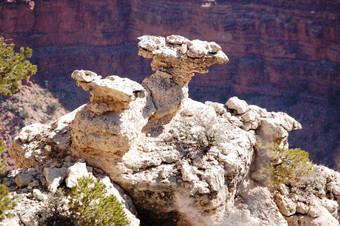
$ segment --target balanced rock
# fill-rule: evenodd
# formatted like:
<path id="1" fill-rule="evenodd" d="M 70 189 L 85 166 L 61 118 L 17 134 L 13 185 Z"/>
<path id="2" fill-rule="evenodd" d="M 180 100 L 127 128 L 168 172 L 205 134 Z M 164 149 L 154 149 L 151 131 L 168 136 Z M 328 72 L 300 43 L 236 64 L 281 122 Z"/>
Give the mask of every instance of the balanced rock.
<path id="1" fill-rule="evenodd" d="M 190 99 L 188 95 L 188 84 L 195 72 L 206 73 L 208 65 L 227 63 L 228 59 L 217 43 L 197 40 L 192 41 L 177 35 L 165 37 L 142 36 L 138 45 L 139 55 L 152 59 L 151 66 L 155 73 L 145 78 L 141 84 L 126 78 L 111 76 L 104 78 L 91 71 L 81 70 L 74 71 L 72 76 L 83 89 L 90 92 L 90 102 L 49 125 L 25 127 L 13 142 L 10 152 L 17 167 L 26 168 L 44 166 L 52 161 L 63 162 L 66 155 L 84 159 L 88 165 L 99 168 L 131 195 L 141 220 L 147 223 L 161 225 L 173 225 L 177 222 L 206 225 L 225 225 L 237 216 L 248 216 L 250 224 L 259 224 L 272 225 L 279 221 L 281 225 L 297 221 L 334 223 L 337 206 L 334 200 L 339 200 L 339 173 L 315 165 L 314 176 L 300 183 L 289 186 L 283 185 L 276 191 L 260 185 L 256 179 L 255 171 L 259 171 L 259 154 L 256 149 L 256 141 L 273 142 L 284 148 L 288 148 L 288 134 L 290 130 L 301 129 L 301 125 L 293 118 L 282 112 L 270 112 L 257 106 L 249 105 L 244 101 L 234 97 L 229 100 L 226 105 L 211 102 L 201 103 Z M 82 169 L 78 172 L 88 174 L 85 164 L 77 163 L 73 166 L 69 165 L 68 177 L 77 177 L 77 167 Z M 311 208 L 316 202 L 322 205 L 320 216 L 313 215 Z"/>

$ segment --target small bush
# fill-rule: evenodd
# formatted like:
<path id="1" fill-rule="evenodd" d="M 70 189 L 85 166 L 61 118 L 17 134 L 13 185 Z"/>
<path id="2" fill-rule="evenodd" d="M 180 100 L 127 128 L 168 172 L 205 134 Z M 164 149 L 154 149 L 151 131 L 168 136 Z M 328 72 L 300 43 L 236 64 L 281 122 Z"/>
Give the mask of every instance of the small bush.
<path id="1" fill-rule="evenodd" d="M 55 194 L 49 194 L 46 204 L 47 204 L 44 211 L 38 214 L 39 218 L 39 225 L 58 226 L 56 225 L 71 226 L 76 225 L 76 224 L 69 215 L 67 205 L 65 201 L 66 199 L 64 190 L 63 190 L 59 188 Z"/>
<path id="2" fill-rule="evenodd" d="M 181 136 L 179 142 L 180 146 L 186 149 L 195 149 L 193 151 L 200 151 L 204 153 L 210 150 L 210 148 L 214 146 L 219 147 L 219 145 L 223 139 L 223 128 L 221 128 L 219 123 L 215 120 L 211 121 L 201 119 L 196 122 L 194 126 L 184 123 L 178 129 Z"/>
<path id="3" fill-rule="evenodd" d="M 12 217 L 12 214 L 9 212 L 7 211 L 14 209 L 14 208 L 16 205 L 15 201 L 15 197 L 10 197 L 8 188 L 4 185 L 0 184 L 0 221 L 4 220 L 7 217 Z"/>
<path id="4" fill-rule="evenodd" d="M 55 194 L 49 196 L 46 207 L 46 211 L 39 214 L 40 218 L 39 225 L 62 225 L 66 226 L 81 225 L 96 225 L 100 226 L 113 225 L 118 225 L 120 226 L 129 225 L 129 222 L 120 203 L 114 195 L 107 195 L 106 189 L 105 185 L 101 183 L 100 179 L 96 180 L 90 177 L 83 177 L 78 179 L 78 185 L 69 190 L 68 195 L 68 202 L 67 197 L 64 191 L 59 188 Z"/>
<path id="5" fill-rule="evenodd" d="M 265 155 L 264 162 L 264 166 L 260 170 L 260 174 L 264 182 L 271 185 L 275 187 L 279 186 L 281 184 L 289 184 L 293 185 L 296 183 L 300 182 L 303 177 L 307 177 L 311 175 L 313 171 L 313 165 L 310 160 L 308 152 L 301 150 L 300 148 L 288 149 L 281 148 L 276 144 L 271 143 L 264 146 L 258 145 L 261 152 Z"/>
<path id="6" fill-rule="evenodd" d="M 0 140 L 0 176 L 3 172 L 4 174 L 4 172 L 6 168 L 6 157 L 3 156 L 3 153 L 5 149 L 5 146 L 3 140 Z"/>
<path id="7" fill-rule="evenodd" d="M 129 225 L 129 222 L 125 214 L 121 205 L 115 196 L 106 194 L 106 189 L 105 185 L 101 183 L 100 179 L 95 180 L 90 177 L 83 177 L 78 179 L 78 186 L 74 186 L 71 190 L 69 194 L 70 196 L 69 209 L 72 218 L 76 221 L 78 225 L 100 225 L 104 226 L 109 225 Z"/>
<path id="8" fill-rule="evenodd" d="M 12 209 L 16 206 L 15 199 L 15 197 L 10 197 L 8 188 L 4 185 L 0 184 L 0 221 L 4 220 L 6 217 L 10 217 L 13 215 L 8 212 L 8 211 Z M 1 174 L 5 171 L 6 167 L 6 158 L 2 156 L 3 153 L 5 149 L 5 144 L 4 146 L 3 140 L 0 140 L 0 174 Z"/>

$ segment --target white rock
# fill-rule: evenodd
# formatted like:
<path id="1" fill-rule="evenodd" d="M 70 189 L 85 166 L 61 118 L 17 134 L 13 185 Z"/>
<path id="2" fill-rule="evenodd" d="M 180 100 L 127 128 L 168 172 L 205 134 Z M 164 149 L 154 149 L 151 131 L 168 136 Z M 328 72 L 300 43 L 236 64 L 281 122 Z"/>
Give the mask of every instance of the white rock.
<path id="1" fill-rule="evenodd" d="M 292 200 L 287 197 L 283 196 L 280 194 L 276 194 L 275 197 L 275 201 L 278 206 L 279 209 L 282 215 L 286 216 L 290 216 L 294 214 L 295 214 L 297 205 Z"/>
<path id="2" fill-rule="evenodd" d="M 68 188 L 72 188 L 74 186 L 78 185 L 78 181 L 77 180 L 82 177 L 88 177 L 89 175 L 88 171 L 87 170 L 86 163 L 82 163 L 78 162 L 79 163 L 76 163 L 72 166 L 67 169 L 67 176 L 65 181 Z"/>
<path id="3" fill-rule="evenodd" d="M 193 40 L 193 41 L 188 42 L 188 46 L 189 48 L 187 54 L 190 57 L 195 58 L 199 58 L 203 57 L 208 54 L 209 50 L 208 42 L 204 41 L 197 40 Z"/>
<path id="4" fill-rule="evenodd" d="M 85 70 L 77 70 L 72 73 L 71 77 L 76 80 L 82 82 L 91 82 L 97 79 L 99 79 L 102 77 L 100 76 L 99 76 L 95 73 L 91 71 Z"/>
<path id="5" fill-rule="evenodd" d="M 221 46 L 214 42 L 210 42 L 208 45 L 208 49 L 210 53 L 216 53 L 221 50 L 222 50 Z"/>
<path id="6" fill-rule="evenodd" d="M 259 220 L 262 225 L 283 225 L 287 226 L 287 222 L 279 211 L 278 207 L 275 203 L 269 190 L 265 187 L 260 186 L 251 179 L 246 177 L 241 183 L 239 192 L 242 199 L 241 202 L 247 203 L 244 208 L 235 207 L 238 205 L 232 208 L 237 210 L 239 209 L 244 210 L 246 207 L 252 213 L 252 217 Z"/>
<path id="7" fill-rule="evenodd" d="M 281 189 L 276 206 L 269 190 L 256 184 L 241 189 L 240 185 L 251 171 L 259 156 L 254 153 L 256 139 L 278 143 L 283 147 L 288 147 L 287 137 L 290 130 L 302 128 L 299 123 L 284 113 L 273 113 L 256 106 L 250 105 L 236 97 L 231 98 L 227 103 L 228 108 L 236 110 L 237 114 L 226 111 L 226 107 L 214 102 L 201 103 L 190 99 L 188 93 L 188 84 L 195 73 L 207 73 L 207 67 L 215 63 L 225 63 L 229 60 L 217 44 L 196 40 L 190 41 L 180 36 L 159 37 L 142 36 L 139 45 L 139 55 L 152 59 L 151 66 L 155 73 L 144 79 L 141 85 L 128 79 L 112 76 L 103 79 L 93 73 L 77 71 L 73 76 L 83 88 L 91 93 L 90 102 L 82 107 L 49 125 L 38 125 L 25 128 L 13 144 L 10 151 L 17 165 L 26 168 L 47 164 L 68 167 L 66 182 L 68 187 L 76 186 L 79 177 L 92 175 L 88 172 L 86 164 L 99 168 L 131 195 L 138 206 L 148 211 L 150 218 L 164 218 L 177 214 L 184 216 L 190 212 L 177 207 L 175 194 L 184 193 L 191 201 L 189 206 L 198 211 L 190 219 L 196 218 L 196 222 L 201 222 L 205 219 L 223 226 L 222 216 L 231 209 L 234 214 L 242 207 L 241 214 L 248 213 L 253 222 L 274 225 L 278 222 L 283 225 L 287 224 L 282 214 L 286 215 L 288 219 L 295 219 L 295 211 L 306 212 L 312 204 L 308 203 L 308 198 L 315 194 L 325 198 L 325 193 L 329 194 L 329 198 L 335 199 L 338 192 L 338 178 L 334 172 L 319 168 L 318 175 L 302 184 L 307 188 L 290 185 L 290 190 Z M 333 202 L 326 201 L 319 217 L 315 218 L 309 217 L 307 223 L 324 217 L 324 223 L 335 206 Z M 59 160 L 51 160 L 48 150 L 73 156 L 63 163 Z M 84 158 L 83 163 L 79 162 L 70 167 L 74 158 Z M 297 203 L 306 203 L 307 206 L 297 206 Z M 110 186 L 108 178 L 103 181 Z M 45 179 L 40 178 L 43 185 Z M 99 172 L 97 168 L 94 173 Z"/>
<path id="8" fill-rule="evenodd" d="M 206 101 L 205 104 L 214 108 L 215 112 L 219 115 L 222 115 L 227 113 L 227 112 L 223 104 L 213 102 L 209 101 Z"/>
<path id="9" fill-rule="evenodd" d="M 185 181 L 199 181 L 199 178 L 198 177 L 193 170 L 193 168 L 185 161 L 183 161 L 182 164 L 181 172 L 182 174 L 182 180 Z"/>
<path id="10" fill-rule="evenodd" d="M 163 37 L 149 36 L 145 35 L 138 38 L 140 41 L 138 44 L 139 47 L 147 50 L 151 52 L 160 48 L 164 46 L 165 46 L 165 38 Z"/>
<path id="11" fill-rule="evenodd" d="M 28 226 L 38 226 L 38 220 L 35 218 L 36 217 L 28 213 L 23 213 L 19 215 L 20 220 L 23 225 Z"/>
<path id="12" fill-rule="evenodd" d="M 249 110 L 248 104 L 243 100 L 241 100 L 237 97 L 231 97 L 226 103 L 227 107 L 230 109 L 231 109 L 235 110 L 238 114 L 242 114 Z"/>
<path id="13" fill-rule="evenodd" d="M 33 189 L 33 197 L 39 199 L 37 200 L 43 201 L 47 200 L 47 195 L 43 194 L 39 189 Z"/>
<path id="14" fill-rule="evenodd" d="M 319 208 L 316 206 L 310 206 L 309 210 L 308 211 L 308 215 L 314 218 L 318 217 L 319 215 L 320 217 L 321 211 L 320 213 L 320 208 Z"/>
<path id="15" fill-rule="evenodd" d="M 167 36 L 166 38 L 166 42 L 171 44 L 178 45 L 185 44 L 189 41 L 188 39 L 183 37 L 184 36 L 174 35 L 170 35 L 172 36 Z"/>
<path id="16" fill-rule="evenodd" d="M 338 202 L 336 201 L 325 198 L 321 199 L 321 205 L 327 209 L 330 213 L 336 212 L 339 208 Z"/>
<path id="17" fill-rule="evenodd" d="M 117 185 L 111 182 L 110 178 L 106 176 L 100 181 L 106 186 L 106 190 L 108 195 L 114 195 L 117 199 L 119 202 L 123 204 L 123 209 L 129 221 L 131 226 L 138 226 L 140 225 L 140 221 L 135 215 L 136 211 L 131 199 L 126 195 L 124 194 L 122 189 Z"/>
<path id="18" fill-rule="evenodd" d="M 224 171 L 222 168 L 216 167 L 217 168 L 207 170 L 204 175 L 206 179 L 209 184 L 212 191 L 220 191 L 223 186 L 225 182 L 224 177 Z"/>
<path id="19" fill-rule="evenodd" d="M 289 190 L 285 184 L 281 184 L 279 187 L 279 190 L 281 194 L 286 196 L 289 195 Z"/>

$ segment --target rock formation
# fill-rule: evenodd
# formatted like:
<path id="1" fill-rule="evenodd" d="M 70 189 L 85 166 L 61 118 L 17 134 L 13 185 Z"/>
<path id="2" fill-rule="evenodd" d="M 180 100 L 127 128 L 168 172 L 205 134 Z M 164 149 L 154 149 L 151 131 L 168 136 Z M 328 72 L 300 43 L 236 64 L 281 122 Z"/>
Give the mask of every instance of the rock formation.
<path id="1" fill-rule="evenodd" d="M 192 41 L 180 36 L 173 35 L 168 37 L 142 36 L 138 45 L 140 56 L 153 59 L 151 65 L 155 73 L 145 78 L 141 84 L 115 75 L 104 78 L 90 71 L 82 70 L 73 71 L 72 76 L 83 89 L 90 92 L 90 102 L 48 125 L 35 124 L 25 127 L 13 142 L 10 152 L 18 168 L 29 169 L 43 167 L 47 188 L 53 192 L 62 182 L 65 175 L 72 175 L 70 166 L 56 165 L 55 161 L 62 162 L 64 158 L 82 158 L 89 165 L 107 173 L 111 180 L 123 188 L 131 197 L 142 222 L 149 225 L 174 225 L 181 222 L 189 222 L 194 225 L 226 225 L 240 216 L 250 224 L 279 225 L 298 225 L 300 221 L 307 225 L 329 224 L 336 225 L 338 205 L 340 198 L 340 173 L 321 166 L 314 166 L 312 176 L 301 179 L 299 184 L 282 184 L 279 190 L 263 186 L 253 174 L 258 157 L 257 148 L 257 141 L 276 143 L 279 147 L 288 148 L 288 132 L 302 128 L 297 121 L 283 112 L 271 112 L 234 97 L 230 98 L 225 105 L 209 101 L 202 103 L 188 98 L 188 84 L 195 72 L 207 73 L 206 67 L 216 63 L 227 63 L 228 59 L 217 43 L 197 40 Z M 20 176 L 17 184 L 23 187 L 30 183 L 31 179 L 25 176 Z M 73 182 L 66 178 L 66 184 Z"/>
<path id="2" fill-rule="evenodd" d="M 339 140 L 340 89 L 339 74 L 339 28 L 340 20 L 337 1 L 325 1 L 303 0 L 297 1 L 273 0 L 229 0 L 202 1 L 194 0 L 164 0 L 152 1 L 130 0 L 123 1 L 63 0 L 34 0 L 36 6 L 31 10 L 24 0 L 0 1 L 0 33 L 17 46 L 30 46 L 33 50 L 33 62 L 39 66 L 38 74 L 31 78 L 45 88 L 45 81 L 49 82 L 48 88 L 70 111 L 89 100 L 81 89 L 77 89 L 69 75 L 77 68 L 86 68 L 103 75 L 113 73 L 141 82 L 145 75 L 151 73 L 148 62 L 137 56 L 137 37 L 145 34 L 166 36 L 172 34 L 181 34 L 191 39 L 212 40 L 220 44 L 232 60 L 224 67 L 213 67 L 211 75 L 197 77 L 191 83 L 190 94 L 192 98 L 203 102 L 207 100 L 222 102 L 235 95 L 252 103 L 272 110 L 288 112 L 304 126 L 304 130 L 293 132 L 299 136 L 291 137 L 290 144 L 309 151 L 314 162 L 322 163 L 340 170 L 340 143 L 334 141 Z"/>

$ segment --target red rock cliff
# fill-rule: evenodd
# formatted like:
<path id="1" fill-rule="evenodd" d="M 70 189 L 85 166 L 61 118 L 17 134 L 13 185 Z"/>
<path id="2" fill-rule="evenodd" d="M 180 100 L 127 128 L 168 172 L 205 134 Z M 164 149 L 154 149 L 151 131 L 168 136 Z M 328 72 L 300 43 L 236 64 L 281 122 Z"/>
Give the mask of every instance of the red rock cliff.
<path id="1" fill-rule="evenodd" d="M 313 160 L 340 168 L 340 159 L 335 158 L 340 155 L 339 133 L 340 127 L 340 65 L 340 34 L 339 4 L 334 1 L 314 1 L 310 0 L 290 1 L 250 0 L 232 1 L 184 1 L 178 0 L 166 1 L 126 0 L 128 1 L 82 0 L 70 1 L 36 0 L 34 9 L 30 10 L 27 4 L 19 2 L 12 3 L 0 2 L 0 33 L 19 46 L 29 46 L 34 49 L 34 62 L 39 66 L 39 72 L 33 79 L 40 84 L 44 84 L 44 80 L 48 80 L 49 87 L 69 108 L 73 108 L 87 100 L 69 80 L 71 72 L 77 68 L 89 69 L 105 75 L 113 73 L 140 81 L 147 75 L 152 74 L 148 63 L 137 55 L 137 37 L 145 34 L 166 36 L 172 34 L 180 34 L 192 39 L 210 40 L 219 43 L 231 59 L 229 64 L 223 67 L 212 68 L 209 76 L 197 76 L 191 83 L 191 96 L 202 101 L 211 99 L 224 102 L 231 96 L 237 95 L 251 103 L 273 110 L 286 111 L 302 123 L 303 129 L 290 136 L 291 146 L 297 146 L 309 151 Z"/>

